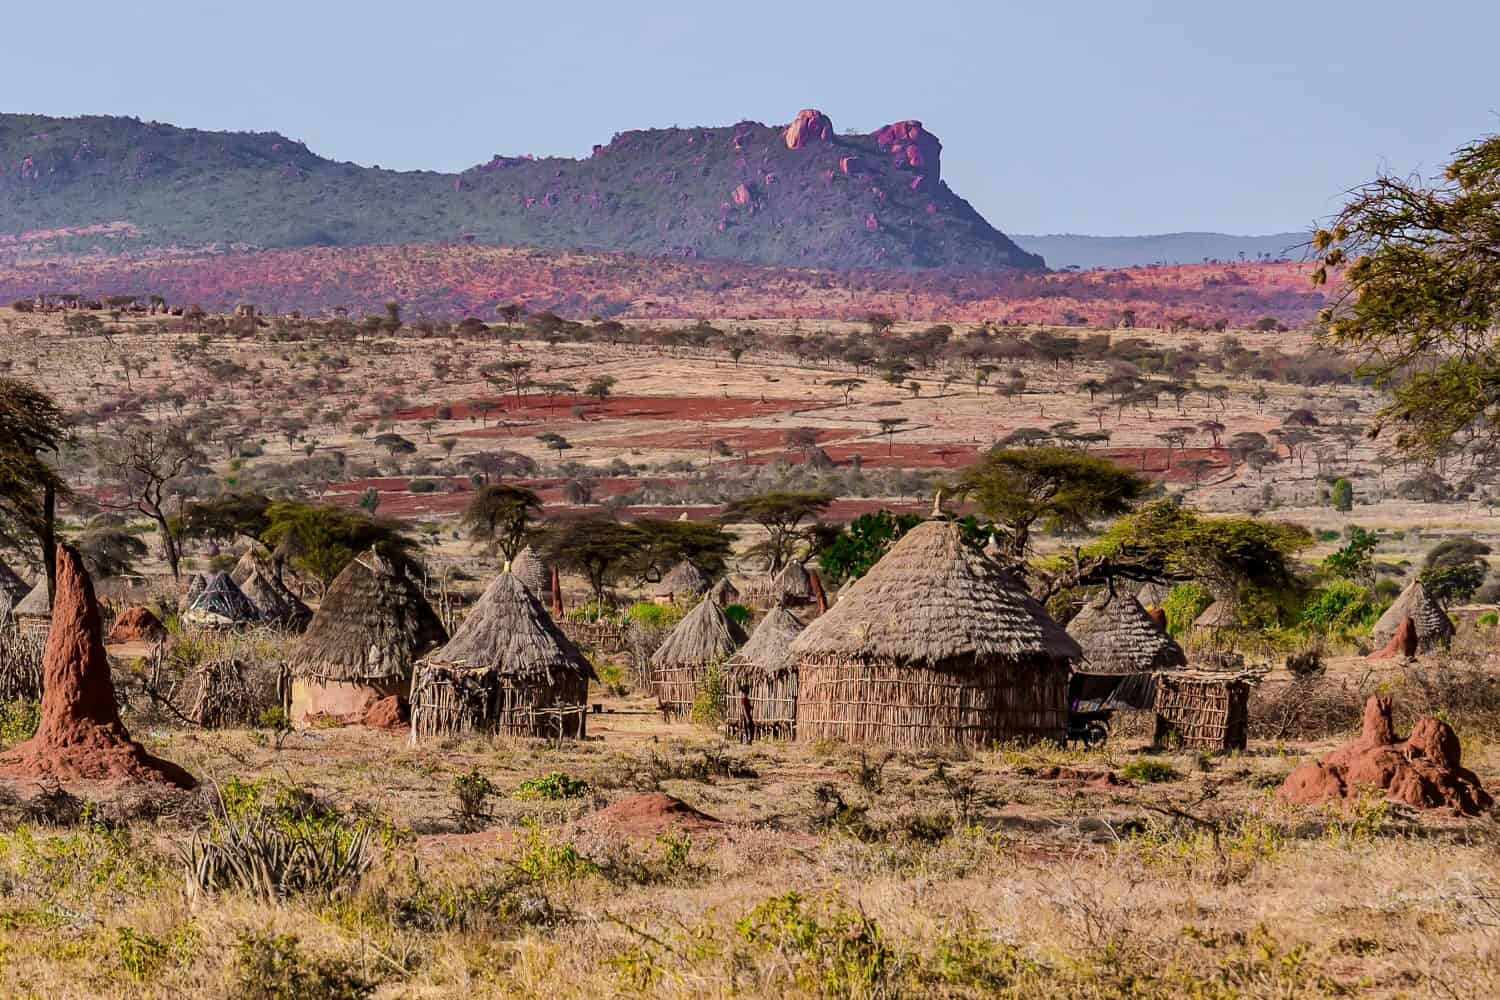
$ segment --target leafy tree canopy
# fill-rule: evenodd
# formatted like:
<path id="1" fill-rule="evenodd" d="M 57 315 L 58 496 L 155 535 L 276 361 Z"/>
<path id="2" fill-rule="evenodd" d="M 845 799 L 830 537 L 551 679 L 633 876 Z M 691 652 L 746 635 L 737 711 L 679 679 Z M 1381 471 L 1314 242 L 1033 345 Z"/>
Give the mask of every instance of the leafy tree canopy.
<path id="1" fill-rule="evenodd" d="M 286 558 L 298 572 L 314 578 L 326 588 L 357 554 L 377 545 L 384 556 L 399 560 L 409 559 L 414 543 L 399 523 L 335 507 L 291 501 L 277 501 L 266 512 L 268 525 L 261 537 L 278 558 Z"/>
<path id="2" fill-rule="evenodd" d="M 463 511 L 460 523 L 474 540 L 488 543 L 501 552 L 508 561 L 514 559 L 521 549 L 533 517 L 541 511 L 541 499 L 532 490 L 510 485 L 488 485 L 476 490 Z"/>
<path id="3" fill-rule="evenodd" d="M 768 537 L 761 550 L 765 553 L 769 569 L 775 572 L 796 555 L 796 549 L 810 537 L 804 523 L 816 518 L 826 511 L 833 499 L 832 493 L 817 492 L 774 491 L 757 496 L 734 501 L 727 505 L 722 516 L 723 523 L 758 523 L 767 533 Z"/>
<path id="4" fill-rule="evenodd" d="M 820 570 L 830 586 L 839 586 L 847 580 L 860 578 L 888 551 L 889 547 L 923 519 L 913 514 L 893 514 L 888 511 L 881 511 L 863 514 L 847 525 L 822 547 L 818 555 Z"/>

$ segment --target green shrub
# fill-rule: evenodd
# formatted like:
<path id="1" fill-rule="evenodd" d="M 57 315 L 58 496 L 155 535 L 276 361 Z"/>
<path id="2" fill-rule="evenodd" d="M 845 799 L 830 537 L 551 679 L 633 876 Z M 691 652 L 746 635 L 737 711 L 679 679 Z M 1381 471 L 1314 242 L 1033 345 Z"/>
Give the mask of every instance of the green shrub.
<path id="1" fill-rule="evenodd" d="M 40 718 L 40 704 L 32 701 L 10 701 L 0 703 L 0 746 L 8 747 L 29 739 L 35 734 Z"/>
<path id="2" fill-rule="evenodd" d="M 1182 636 L 1191 628 L 1192 624 L 1213 601 L 1213 595 L 1202 585 L 1192 582 L 1185 582 L 1174 585 L 1163 600 L 1163 610 L 1166 614 L 1168 633 L 1174 636 Z"/>
<path id="3" fill-rule="evenodd" d="M 1331 492 L 1331 504 L 1335 510 L 1342 512 L 1348 512 L 1352 510 L 1354 499 L 1353 486 L 1347 478 L 1340 478 L 1334 482 Z"/>
<path id="4" fill-rule="evenodd" d="M 1144 784 L 1163 783 L 1177 780 L 1181 775 L 1167 762 L 1149 758 L 1139 757 L 1126 764 L 1120 771 L 1121 776 L 1129 780 Z"/>
<path id="5" fill-rule="evenodd" d="M 291 935 L 263 935 L 246 932 L 240 935 L 235 948 L 235 974 L 238 988 L 232 994 L 241 1000 L 362 1000 L 374 994 L 376 985 L 363 977 L 351 963 L 329 957 L 310 959 L 300 952 L 298 937 Z"/>
<path id="6" fill-rule="evenodd" d="M 1477 622 L 1480 626 L 1487 627 L 1492 627 L 1500 623 L 1500 615 L 1493 611 L 1489 611 L 1479 616 Z"/>
<path id="7" fill-rule="evenodd" d="M 865 914 L 834 900 L 819 908 L 809 904 L 800 893 L 793 891 L 761 901 L 736 923 L 736 932 L 748 945 L 776 957 L 776 965 L 785 968 L 795 989 L 812 995 L 828 997 L 862 997 L 894 995 L 890 988 L 899 971 L 900 955 L 886 944 L 880 926 Z"/>
<path id="8" fill-rule="evenodd" d="M 432 493 L 438 491 L 438 483 L 430 479 L 414 479 L 409 482 L 407 489 L 409 493 L 422 494 Z"/>
<path id="9" fill-rule="evenodd" d="M 625 667 L 618 663 L 610 662 L 608 663 L 595 663 L 595 670 L 601 686 L 606 693 L 617 697 L 627 695 L 630 690 L 627 674 Z"/>
<path id="10" fill-rule="evenodd" d="M 487 801 L 497 790 L 493 783 L 475 767 L 468 771 L 455 776 L 452 783 L 453 790 L 458 801 L 455 813 L 460 823 L 468 828 L 476 827 L 489 816 Z"/>
<path id="11" fill-rule="evenodd" d="M 713 728 L 723 724 L 727 717 L 727 702 L 728 696 L 726 676 L 720 664 L 710 664 L 698 682 L 690 714 L 691 721 L 697 725 Z"/>
<path id="12" fill-rule="evenodd" d="M 743 626 L 747 625 L 751 621 L 752 615 L 751 611 L 745 606 L 738 604 L 732 604 L 724 607 L 723 611 L 726 617 L 737 624 Z"/>
<path id="13" fill-rule="evenodd" d="M 1372 592 L 1353 580 L 1335 579 L 1312 593 L 1309 601 L 1302 609 L 1300 621 L 1303 626 L 1318 634 L 1328 636 L 1349 636 L 1367 630 L 1378 618 L 1380 610 Z"/>
<path id="14" fill-rule="evenodd" d="M 658 604 L 654 602 L 644 601 L 631 605 L 625 612 L 625 616 L 631 621 L 645 628 L 669 628 L 681 619 L 682 613 L 677 607 Z"/>
<path id="15" fill-rule="evenodd" d="M 524 780 L 511 798 L 519 800 L 559 800 L 580 797 L 588 791 L 588 784 L 585 780 L 573 778 L 564 772 L 555 771 L 544 775 Z"/>

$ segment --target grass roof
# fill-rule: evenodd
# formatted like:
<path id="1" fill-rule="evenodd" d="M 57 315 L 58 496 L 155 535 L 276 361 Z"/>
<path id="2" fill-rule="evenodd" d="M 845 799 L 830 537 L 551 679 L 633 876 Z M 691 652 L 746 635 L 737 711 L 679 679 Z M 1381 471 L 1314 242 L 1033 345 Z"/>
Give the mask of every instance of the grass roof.
<path id="1" fill-rule="evenodd" d="M 793 665 L 791 643 L 807 626 L 783 606 L 778 605 L 772 608 L 756 626 L 744 646 L 734 653 L 725 664 L 726 669 L 739 679 L 747 680 L 756 677 L 773 678 L 787 672 Z"/>
<path id="2" fill-rule="evenodd" d="M 527 545 L 519 552 L 511 563 L 509 572 L 513 575 L 535 596 L 539 599 L 550 594 L 551 580 L 551 569 L 544 563 L 531 546 Z"/>
<path id="3" fill-rule="evenodd" d="M 1080 672 L 1108 674 L 1131 674 L 1178 668 L 1186 665 L 1186 657 L 1180 646 L 1157 625 L 1134 596 L 1121 590 L 1102 594 L 1086 603 L 1067 627 L 1067 632 L 1081 645 L 1085 661 L 1075 667 Z"/>
<path id="4" fill-rule="evenodd" d="M 512 682 L 553 684 L 562 675 L 570 674 L 587 679 L 595 677 L 594 670 L 577 646 L 560 630 L 532 590 L 512 571 L 496 576 L 447 643 L 424 658 L 427 663 L 476 670 L 492 671 Z"/>
<path id="5" fill-rule="evenodd" d="M 416 660 L 448 639 L 446 631 L 417 584 L 404 569 L 371 550 L 351 561 L 332 583 L 308 627 L 287 658 L 293 675 L 332 681 L 362 681 L 408 677 Z"/>
<path id="6" fill-rule="evenodd" d="M 262 619 L 260 609 L 240 588 L 228 573 L 218 572 L 209 577 L 201 591 L 183 614 L 184 619 L 194 624 L 213 626 L 248 624 Z"/>
<path id="7" fill-rule="evenodd" d="M 1077 644 L 1013 576 L 964 540 L 958 524 L 934 519 L 914 527 L 793 642 L 793 656 L 851 660 L 871 664 L 894 664 L 936 669 L 954 669 L 1006 661 L 1077 660 L 1083 653 Z"/>
<path id="8" fill-rule="evenodd" d="M 660 668 L 694 667 L 725 661 L 747 639 L 742 628 L 726 616 L 716 602 L 703 599 L 672 630 L 651 657 L 652 666 Z"/>
<path id="9" fill-rule="evenodd" d="M 250 570 L 241 588 L 243 592 L 259 609 L 263 620 L 274 623 L 299 627 L 309 622 L 313 615 L 312 610 L 295 594 L 264 567 L 255 564 Z"/>
<path id="10" fill-rule="evenodd" d="M 1371 639 L 1378 646 L 1383 646 L 1395 636 L 1404 618 L 1411 617 L 1415 626 L 1418 639 L 1426 646 L 1434 642 L 1444 642 L 1453 635 L 1455 630 L 1446 609 L 1425 587 L 1420 580 L 1414 580 L 1401 593 L 1372 628 Z"/>

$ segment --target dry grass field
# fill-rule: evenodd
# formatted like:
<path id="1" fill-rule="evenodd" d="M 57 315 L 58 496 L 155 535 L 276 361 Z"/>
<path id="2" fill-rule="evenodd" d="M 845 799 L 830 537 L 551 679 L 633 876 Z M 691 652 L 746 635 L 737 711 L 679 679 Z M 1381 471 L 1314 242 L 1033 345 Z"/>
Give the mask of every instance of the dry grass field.
<path id="1" fill-rule="evenodd" d="M 1440 713 L 1458 732 L 1465 762 L 1492 791 L 1500 785 L 1500 674 L 1474 608 L 1451 652 L 1377 667 L 1344 649 L 1315 680 L 1294 680 L 1280 665 L 1252 696 L 1250 748 L 1219 756 L 1149 748 L 1147 721 L 1125 718 L 1102 749 L 1002 745 L 974 752 L 908 752 L 766 739 L 745 747 L 711 726 L 664 721 L 621 657 L 600 659 L 586 741 L 465 739 L 412 747 L 406 734 L 351 727 L 284 732 L 269 723 L 210 730 L 184 721 L 192 677 L 162 678 L 141 646 L 113 648 L 115 679 L 133 736 L 204 781 L 197 791 L 10 783 L 0 787 L 0 995 L 23 997 L 907 997 L 1480 997 L 1500 994 L 1500 833 L 1492 814 L 1469 820 L 1367 797 L 1346 808 L 1291 806 L 1274 795 L 1287 773 L 1355 735 L 1365 695 L 1392 695 L 1402 733 L 1419 714 Z M 1110 433 L 1090 448 L 1133 466 L 1204 511 L 1263 514 L 1324 533 L 1303 558 L 1318 562 L 1350 523 L 1380 532 L 1376 559 L 1408 575 L 1436 541 L 1464 534 L 1500 545 L 1483 480 L 1463 498 L 1417 502 L 1400 484 L 1416 476 L 1360 433 L 1381 402 L 1375 389 L 1343 379 L 1308 386 L 1205 363 L 1154 402 L 1117 404 L 1079 386 L 1119 374 L 1123 360 L 1008 359 L 982 383 L 962 364 L 919 367 L 893 384 L 847 362 L 748 349 L 739 357 L 692 344 L 570 343 L 409 329 L 324 339 L 276 319 L 248 330 L 126 315 L 98 330 L 0 308 L 0 373 L 36 381 L 74 415 L 85 442 L 61 464 L 84 500 L 111 499 L 97 456 L 121 429 L 144 422 L 191 427 L 202 449 L 195 489 L 252 489 L 377 510 L 410 523 L 434 578 L 462 570 L 467 598 L 500 568 L 457 530 L 475 456 L 504 450 L 526 458 L 546 516 L 603 508 L 628 516 L 711 517 L 733 498 L 787 484 L 836 490 L 831 519 L 882 509 L 927 511 L 936 483 L 1018 429 Z M 255 830 L 294 847 L 321 878 L 263 893 L 253 877 L 204 889 L 192 873 L 228 830 Z M 1074 331 L 1223 357 L 1226 336 L 1290 369 L 1312 364 L 1316 345 L 1303 332 Z M 152 551 L 99 590 L 117 606 L 174 589 L 148 525 L 131 522 Z M 1257 472 L 1230 452 L 1235 433 L 1281 434 L 1294 425 L 1312 434 Z M 521 398 L 480 370 L 523 359 L 534 386 Z M 22 739 L 35 719 L 10 702 L 0 717 L 0 743 Z M 236 652 L 274 662 L 286 638 L 272 634 L 237 640 Z M 206 659 L 222 638 L 176 633 L 181 663 Z M 1353 482 L 1353 511 L 1334 511 L 1326 496 L 1334 475 Z M 184 568 L 205 569 L 226 551 L 193 544 Z M 764 322 L 762 334 L 815 333 L 808 323 Z M 615 380 L 604 400 L 580 395 L 601 374 Z M 65 530 L 79 533 L 94 510 L 65 510 Z M 814 430 L 819 463 L 787 431 Z M 736 571 L 757 534 L 738 528 Z M 587 589 L 572 577 L 562 580 L 570 608 Z M 399 435 L 411 450 L 382 446 L 379 435 Z M 1077 541 L 1042 537 L 1043 553 Z M 859 378 L 847 402 L 836 380 Z"/>

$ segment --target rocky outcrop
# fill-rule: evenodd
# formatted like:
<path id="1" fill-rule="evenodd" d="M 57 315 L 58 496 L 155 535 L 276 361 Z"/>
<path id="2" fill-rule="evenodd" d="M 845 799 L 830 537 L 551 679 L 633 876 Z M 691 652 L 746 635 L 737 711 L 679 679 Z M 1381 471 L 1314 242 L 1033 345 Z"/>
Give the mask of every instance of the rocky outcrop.
<path id="1" fill-rule="evenodd" d="M 1357 801 L 1364 793 L 1384 791 L 1389 799 L 1422 809 L 1444 809 L 1456 815 L 1477 815 L 1494 804 L 1474 773 L 1461 766 L 1459 739 L 1447 723 L 1432 717 L 1419 719 L 1406 741 L 1398 740 L 1393 726 L 1390 698 L 1371 696 L 1366 704 L 1361 737 L 1324 758 L 1298 767 L 1285 780 L 1277 795 L 1281 800 L 1298 804 Z"/>
<path id="2" fill-rule="evenodd" d="M 52 620 L 43 660 L 43 693 L 39 726 L 33 738 L 0 755 L 0 777 L 49 779 L 61 782 L 78 780 L 155 782 L 191 789 L 197 781 L 182 767 L 151 755 L 131 739 L 119 715 L 102 636 L 99 609 L 93 587 L 76 550 L 59 545 Z"/>
<path id="3" fill-rule="evenodd" d="M 916 120 L 904 120 L 887 125 L 876 131 L 875 140 L 878 147 L 889 156 L 898 168 L 912 171 L 921 175 L 912 183 L 915 190 L 928 183 L 935 186 L 940 179 L 940 169 L 941 143 L 936 136 L 924 129 L 922 123 Z"/>
<path id="4" fill-rule="evenodd" d="M 784 132 L 785 145 L 791 150 L 797 150 L 812 142 L 831 142 L 834 137 L 832 121 L 825 114 L 815 109 L 802 109 Z"/>

